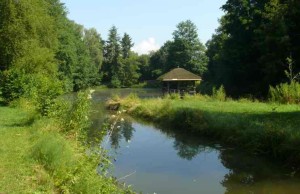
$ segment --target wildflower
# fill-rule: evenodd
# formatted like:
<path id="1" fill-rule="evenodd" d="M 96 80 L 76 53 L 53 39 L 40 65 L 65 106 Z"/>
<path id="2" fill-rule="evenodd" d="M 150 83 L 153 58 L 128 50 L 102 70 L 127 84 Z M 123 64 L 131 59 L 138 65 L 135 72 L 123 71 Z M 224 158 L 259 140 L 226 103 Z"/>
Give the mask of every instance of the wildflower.
<path id="1" fill-rule="evenodd" d="M 121 122 L 124 122 L 124 118 L 121 118 Z"/>
<path id="2" fill-rule="evenodd" d="M 115 115 L 111 115 L 112 118 L 115 118 L 117 116 Z"/>
<path id="3" fill-rule="evenodd" d="M 116 112 L 119 114 L 121 114 L 121 111 Z"/>
<path id="4" fill-rule="evenodd" d="M 90 93 L 87 97 L 87 99 L 92 99 L 92 97 Z"/>
<path id="5" fill-rule="evenodd" d="M 121 112 L 126 113 L 127 111 L 125 109 Z"/>
<path id="6" fill-rule="evenodd" d="M 120 129 L 121 126 L 117 126 L 117 129 Z"/>
<path id="7" fill-rule="evenodd" d="M 90 94 L 94 93 L 95 91 L 96 90 L 92 89 L 90 90 Z"/>

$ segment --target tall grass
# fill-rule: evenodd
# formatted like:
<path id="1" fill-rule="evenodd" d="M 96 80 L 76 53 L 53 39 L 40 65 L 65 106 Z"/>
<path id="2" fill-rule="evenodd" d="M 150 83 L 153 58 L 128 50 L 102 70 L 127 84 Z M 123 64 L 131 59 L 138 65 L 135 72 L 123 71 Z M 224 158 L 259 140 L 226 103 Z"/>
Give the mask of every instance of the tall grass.
<path id="1" fill-rule="evenodd" d="M 223 85 L 221 85 L 217 90 L 214 86 L 212 92 L 212 98 L 220 101 L 225 101 L 226 99 L 226 94 L 225 89 Z"/>
<path id="2" fill-rule="evenodd" d="M 290 104 L 300 104 L 300 83 L 296 82 L 297 81 L 293 81 L 290 83 L 283 83 L 275 87 L 273 87 L 271 86 L 269 90 L 270 99 L 272 102 L 276 102 Z"/>

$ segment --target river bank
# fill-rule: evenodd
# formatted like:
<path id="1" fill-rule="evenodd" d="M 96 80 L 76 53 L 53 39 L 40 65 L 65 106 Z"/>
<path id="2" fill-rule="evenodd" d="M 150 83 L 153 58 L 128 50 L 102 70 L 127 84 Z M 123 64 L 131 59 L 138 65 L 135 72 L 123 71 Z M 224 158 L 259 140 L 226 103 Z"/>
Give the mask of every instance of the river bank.
<path id="1" fill-rule="evenodd" d="M 134 117 L 143 119 L 171 127 L 175 130 L 187 130 L 185 132 L 214 138 L 226 143 L 232 145 L 245 149 L 249 153 L 265 155 L 276 160 L 281 162 L 290 167 L 299 167 L 300 155 L 300 136 L 299 132 L 300 120 L 300 109 L 299 105 L 285 105 L 256 102 L 252 102 L 247 100 L 233 101 L 219 101 L 199 96 L 182 99 L 140 99 L 133 95 L 123 99 L 115 98 L 109 101 L 108 104 L 114 107 L 120 103 L 121 108 Z"/>
<path id="2" fill-rule="evenodd" d="M 85 143 L 80 141 L 74 134 L 65 131 L 56 119 L 48 117 L 42 117 L 31 110 L 29 105 L 27 108 L 0 106 L 0 193 L 119 193 L 133 193 L 128 189 L 119 185 L 115 179 L 99 174 L 98 164 L 109 165 L 103 161 L 103 155 L 92 151 Z"/>

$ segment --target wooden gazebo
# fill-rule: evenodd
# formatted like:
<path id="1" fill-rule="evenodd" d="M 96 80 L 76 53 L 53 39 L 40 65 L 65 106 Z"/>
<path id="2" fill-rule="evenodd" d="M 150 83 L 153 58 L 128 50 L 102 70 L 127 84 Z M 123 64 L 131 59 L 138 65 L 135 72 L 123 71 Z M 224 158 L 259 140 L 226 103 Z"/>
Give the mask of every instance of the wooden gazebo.
<path id="1" fill-rule="evenodd" d="M 176 93 L 183 94 L 185 93 L 194 94 L 197 92 L 195 91 L 196 85 L 196 81 L 200 81 L 202 80 L 200 76 L 194 74 L 182 68 L 175 68 L 171 70 L 171 71 L 164 74 L 158 78 L 156 79 L 162 82 L 162 87 L 163 93 Z"/>

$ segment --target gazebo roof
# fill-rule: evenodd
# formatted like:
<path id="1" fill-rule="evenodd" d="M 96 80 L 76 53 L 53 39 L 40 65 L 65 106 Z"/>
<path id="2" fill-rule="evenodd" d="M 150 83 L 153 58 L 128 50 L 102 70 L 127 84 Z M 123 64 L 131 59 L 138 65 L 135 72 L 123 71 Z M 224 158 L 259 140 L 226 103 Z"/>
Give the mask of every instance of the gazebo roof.
<path id="1" fill-rule="evenodd" d="M 182 68 L 175 68 L 171 70 L 171 71 L 164 74 L 157 78 L 157 80 L 164 81 L 198 81 L 202 80 L 200 76 L 194 74 Z"/>

